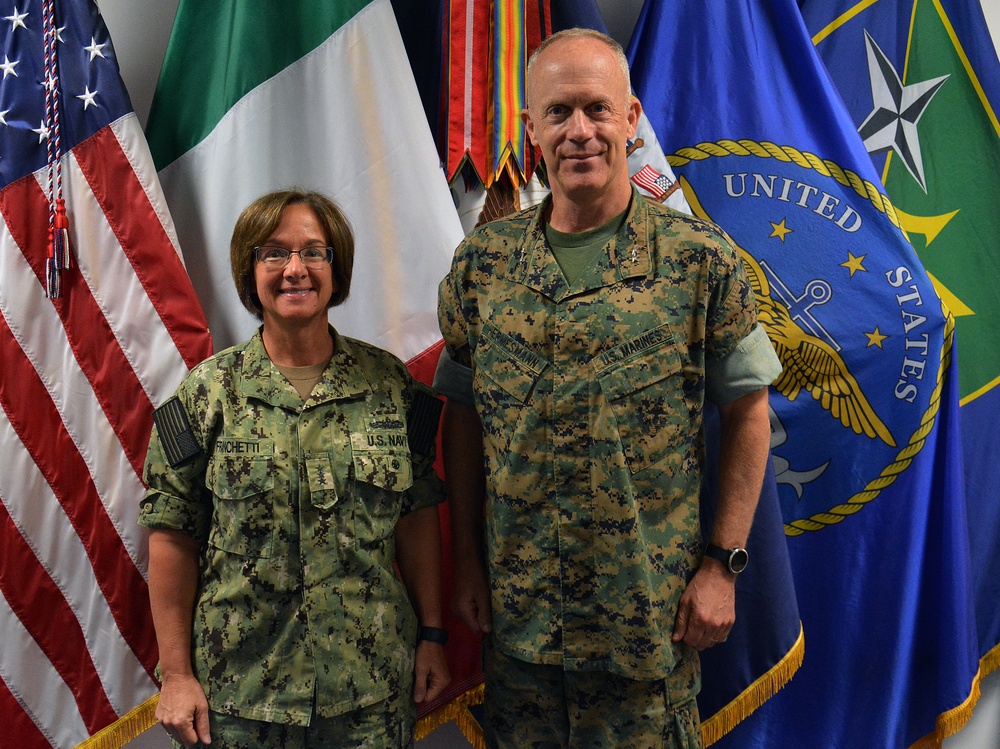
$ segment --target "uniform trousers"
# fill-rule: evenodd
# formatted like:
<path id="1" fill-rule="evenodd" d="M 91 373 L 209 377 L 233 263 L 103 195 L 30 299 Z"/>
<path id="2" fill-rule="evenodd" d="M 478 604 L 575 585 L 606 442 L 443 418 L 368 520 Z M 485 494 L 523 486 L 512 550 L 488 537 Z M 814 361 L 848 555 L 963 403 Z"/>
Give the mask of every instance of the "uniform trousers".
<path id="1" fill-rule="evenodd" d="M 684 658 L 666 679 L 642 681 L 600 671 L 568 671 L 559 666 L 533 664 L 499 653 L 489 637 L 484 641 L 485 711 L 485 739 L 489 749 L 702 749 L 696 696 L 700 687 L 700 666 L 697 652 L 687 648 Z"/>

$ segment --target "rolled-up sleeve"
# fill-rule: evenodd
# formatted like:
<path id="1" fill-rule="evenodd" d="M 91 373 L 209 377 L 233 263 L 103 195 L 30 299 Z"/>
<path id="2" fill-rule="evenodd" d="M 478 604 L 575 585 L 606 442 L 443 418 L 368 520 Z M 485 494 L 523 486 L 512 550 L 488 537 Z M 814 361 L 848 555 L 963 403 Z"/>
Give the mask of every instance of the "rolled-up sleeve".
<path id="1" fill-rule="evenodd" d="M 719 360 L 706 362 L 706 398 L 718 405 L 724 405 L 769 385 L 781 374 L 782 366 L 762 325 L 758 324 L 744 337 L 733 351 Z"/>
<path id="2" fill-rule="evenodd" d="M 474 408 L 473 391 L 473 377 L 472 368 L 456 361 L 446 347 L 441 354 L 434 377 L 433 385 L 436 392 L 469 408 Z"/>
<path id="3" fill-rule="evenodd" d="M 153 427 L 144 468 L 144 481 L 148 488 L 141 502 L 138 524 L 146 528 L 182 531 L 200 541 L 207 539 L 211 517 L 212 504 L 206 496 L 204 483 L 207 463 L 205 454 L 196 455 L 177 466 L 170 465 L 157 428 Z"/>

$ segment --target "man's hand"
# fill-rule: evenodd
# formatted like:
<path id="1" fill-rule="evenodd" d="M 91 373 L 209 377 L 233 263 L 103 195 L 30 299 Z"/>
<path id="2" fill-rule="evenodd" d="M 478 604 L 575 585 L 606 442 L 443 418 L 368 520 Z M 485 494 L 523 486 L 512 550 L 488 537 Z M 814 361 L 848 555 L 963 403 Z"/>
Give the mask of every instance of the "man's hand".
<path id="1" fill-rule="evenodd" d="M 452 602 L 452 611 L 463 620 L 474 634 L 492 633 L 492 618 L 489 587 L 486 574 L 481 563 L 477 560 L 471 559 L 460 560 L 456 558 Z"/>
<path id="2" fill-rule="evenodd" d="M 449 497 L 454 577 L 452 609 L 475 634 L 492 632 L 492 620 L 488 579 L 484 568 L 482 551 L 485 478 L 482 426 L 478 415 L 474 409 L 457 401 L 448 400 L 442 412 L 442 442 L 445 477 Z"/>
<path id="3" fill-rule="evenodd" d="M 445 649 L 443 645 L 425 640 L 417 643 L 415 658 L 415 668 L 414 701 L 419 704 L 432 701 L 440 695 L 450 682 L 450 676 L 445 656 Z"/>
<path id="4" fill-rule="evenodd" d="M 198 742 L 205 744 L 211 744 L 209 728 L 209 706 L 202 687 L 194 676 L 181 676 L 165 677 L 161 689 L 155 716 L 163 725 L 169 736 L 187 747 L 193 746 Z"/>
<path id="5" fill-rule="evenodd" d="M 705 560 L 692 578 L 681 598 L 672 638 L 674 642 L 682 641 L 699 651 L 703 650 L 725 640 L 735 622 L 735 576 L 714 560 Z"/>
<path id="6" fill-rule="evenodd" d="M 762 388 L 719 407 L 721 426 L 720 461 L 720 478 L 718 504 L 712 532 L 707 538 L 722 548 L 745 547 L 760 493 L 767 460 L 770 430 L 768 418 L 768 388 Z M 681 597 L 672 638 L 674 642 L 683 642 L 700 651 L 725 640 L 735 622 L 735 576 L 726 565 L 710 557 L 705 557 Z"/>

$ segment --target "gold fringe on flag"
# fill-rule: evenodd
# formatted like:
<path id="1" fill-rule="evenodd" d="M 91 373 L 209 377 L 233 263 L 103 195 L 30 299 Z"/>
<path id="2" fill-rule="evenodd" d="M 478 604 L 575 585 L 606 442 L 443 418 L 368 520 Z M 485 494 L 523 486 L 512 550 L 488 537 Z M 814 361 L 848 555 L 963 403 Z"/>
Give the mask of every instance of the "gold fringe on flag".
<path id="1" fill-rule="evenodd" d="M 482 705 L 484 697 L 484 683 L 479 683 L 440 708 L 420 719 L 415 730 L 415 739 L 420 741 L 441 725 L 455 722 L 474 749 L 485 749 L 485 742 L 481 726 L 468 709 L 471 706 Z M 160 696 L 156 694 L 115 722 L 77 745 L 74 749 L 120 749 L 158 723 L 154 715 Z"/>
<path id="2" fill-rule="evenodd" d="M 701 725 L 702 742 L 706 747 L 718 741 L 781 689 L 785 686 L 802 664 L 805 650 L 803 629 L 800 622 L 800 633 L 794 645 L 778 663 L 751 684 L 733 700 Z"/>
<path id="3" fill-rule="evenodd" d="M 76 746 L 75 749 L 120 749 L 157 723 L 155 712 L 159 697 L 157 693 L 112 724 L 106 727 Z"/>
<path id="4" fill-rule="evenodd" d="M 456 723 L 464 736 L 474 749 L 486 749 L 482 727 L 469 710 L 470 706 L 482 705 L 484 697 L 484 684 L 481 683 L 459 695 L 445 705 L 420 719 L 417 724 L 415 732 L 415 739 L 419 741 L 441 726 L 452 722 Z"/>
<path id="5" fill-rule="evenodd" d="M 994 647 L 985 655 L 980 659 L 980 670 L 983 677 L 987 676 L 1000 667 L 1000 643 Z"/>
<path id="6" fill-rule="evenodd" d="M 973 681 L 972 687 L 969 695 L 962 704 L 938 716 L 935 730 L 920 739 L 909 747 L 909 749 L 941 749 L 943 740 L 961 731 L 971 718 L 973 709 L 980 698 L 980 687 L 981 679 L 984 674 L 981 666 Z"/>
<path id="7" fill-rule="evenodd" d="M 800 622 L 800 633 L 792 647 L 778 663 L 751 684 L 738 696 L 701 725 L 702 740 L 705 747 L 717 742 L 751 714 L 785 685 L 802 665 L 805 650 L 804 633 Z M 467 707 L 483 704 L 484 684 L 479 684 L 432 713 L 419 719 L 415 734 L 417 740 L 424 738 L 437 728 L 447 723 L 455 722 L 474 749 L 486 749 L 482 728 Z"/>
<path id="8" fill-rule="evenodd" d="M 909 749 L 941 749 L 943 740 L 961 731 L 971 719 L 973 711 L 981 695 L 981 680 L 1000 667 L 1000 644 L 994 647 L 981 658 L 979 669 L 973 681 L 969 696 L 958 706 L 938 716 L 935 730 L 914 743 Z"/>

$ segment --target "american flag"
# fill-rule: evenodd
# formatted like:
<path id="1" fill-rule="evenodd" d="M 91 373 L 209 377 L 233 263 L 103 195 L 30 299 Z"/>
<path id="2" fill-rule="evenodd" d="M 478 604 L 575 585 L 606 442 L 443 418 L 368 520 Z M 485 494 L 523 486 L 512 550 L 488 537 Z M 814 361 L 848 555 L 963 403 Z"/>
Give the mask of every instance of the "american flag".
<path id="1" fill-rule="evenodd" d="M 667 176 L 662 174 L 648 164 L 643 167 L 631 177 L 632 181 L 640 187 L 648 191 L 655 199 L 659 199 L 664 196 L 673 184 Z"/>
<path id="2" fill-rule="evenodd" d="M 212 352 L 206 323 L 181 259 L 175 235 L 142 132 L 120 78 L 111 41 L 95 3 L 84 0 L 17 0 L 3 4 L 0 26 L 0 333 L 0 628 L 0 713 L 3 717 L 3 745 L 23 747 L 72 747 L 129 713 L 158 690 L 153 674 L 157 655 L 147 596 L 145 540 L 135 522 L 143 489 L 140 474 L 150 432 L 152 407 L 167 398 L 189 367 Z M 64 199 L 71 261 L 47 283 L 46 270 L 55 201 Z"/>

